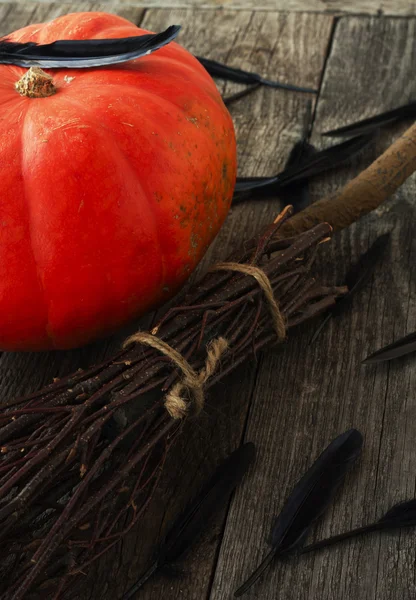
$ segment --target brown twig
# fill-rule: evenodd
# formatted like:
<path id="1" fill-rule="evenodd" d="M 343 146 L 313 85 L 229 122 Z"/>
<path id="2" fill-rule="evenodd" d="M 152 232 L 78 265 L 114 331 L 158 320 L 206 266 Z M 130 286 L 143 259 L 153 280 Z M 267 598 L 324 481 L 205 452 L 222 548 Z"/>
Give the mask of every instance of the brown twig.
<path id="1" fill-rule="evenodd" d="M 0 457 L 0 468 L 5 468 L 0 493 L 0 599 L 18 600 L 47 583 L 44 574 L 50 572 L 50 585 L 60 586 L 53 592 L 57 598 L 77 575 L 112 546 L 133 526 L 148 503 L 167 443 L 171 443 L 181 428 L 180 422 L 170 417 L 163 403 L 164 392 L 179 389 L 182 376 L 173 363 L 156 349 L 133 343 L 109 360 L 86 371 L 79 371 L 25 398 L 10 402 L 0 409 L 0 438 L 6 450 Z M 275 323 L 270 316 L 270 298 L 263 294 L 269 280 L 287 329 L 313 317 L 332 304 L 346 290 L 325 287 L 311 278 L 310 271 L 318 245 L 330 235 L 331 228 L 324 223 L 292 239 L 277 241 L 276 237 L 290 212 L 286 210 L 259 239 L 248 243 L 240 257 L 251 266 L 248 273 L 221 271 L 211 272 L 185 296 L 182 305 L 168 312 L 153 331 L 166 344 L 180 353 L 205 390 L 244 361 L 252 353 L 277 342 Z M 220 338 L 226 339 L 228 350 L 207 364 L 207 347 Z M 54 555 L 59 557 L 61 578 L 51 566 Z M 262 285 L 256 280 L 257 268 L 263 273 Z M 185 402 L 192 404 L 192 396 Z"/>

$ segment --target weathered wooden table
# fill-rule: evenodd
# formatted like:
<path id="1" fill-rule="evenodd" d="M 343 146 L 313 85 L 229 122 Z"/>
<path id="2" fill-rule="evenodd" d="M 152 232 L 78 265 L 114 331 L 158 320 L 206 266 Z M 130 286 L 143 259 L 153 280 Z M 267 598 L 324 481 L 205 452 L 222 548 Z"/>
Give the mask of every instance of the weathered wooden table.
<path id="1" fill-rule="evenodd" d="M 143 523 L 127 537 L 117 551 L 107 555 L 86 578 L 82 600 L 117 599 L 140 574 L 169 523 L 210 474 L 219 460 L 244 440 L 254 441 L 259 451 L 256 467 L 186 562 L 184 576 L 176 580 L 157 576 L 137 596 L 142 600 L 168 598 L 227 600 L 264 555 L 271 522 L 297 478 L 335 435 L 354 426 L 365 435 L 364 454 L 332 506 L 313 532 L 313 540 L 377 519 L 393 503 L 416 496 L 416 371 L 413 357 L 377 367 L 360 367 L 361 360 L 370 352 L 416 328 L 416 181 L 413 177 L 396 195 L 393 200 L 327 245 L 318 266 L 330 283 L 341 281 L 347 267 L 381 232 L 392 231 L 392 242 L 388 257 L 367 288 L 356 297 L 351 312 L 330 324 L 313 347 L 308 346 L 313 327 L 303 327 L 283 347 L 257 357 L 212 392 L 204 415 L 189 426 L 170 457 L 165 474 Z M 32 22 L 40 22 L 70 11 L 101 10 L 116 12 L 149 29 L 160 30 L 175 22 L 183 26 L 179 41 L 192 52 L 298 84 L 320 88 L 314 108 L 312 141 L 321 147 L 329 142 L 320 138 L 320 132 L 415 99 L 416 18 L 403 16 L 416 14 L 415 2 L 345 2 L 265 0 L 253 11 L 253 0 L 230 0 L 225 8 L 214 0 L 183 8 L 174 0 L 171 8 L 139 8 L 124 2 L 36 3 L 0 4 L 1 35 Z M 370 536 L 291 562 L 272 566 L 266 578 L 252 589 L 247 599 L 318 600 L 403 600 L 416 598 L 416 545 L 415 530 Z M 298 139 L 310 96 L 263 89 L 231 107 L 238 137 L 240 174 L 265 176 L 282 168 L 293 143 Z M 4 353 L 0 358 L 0 394 L 5 399 L 37 388 L 56 377 L 108 355 L 134 326 L 114 337 L 78 351 L 35 354 Z M 274 218 L 282 204 L 276 199 L 249 203 L 235 207 L 200 268 L 226 256 L 240 241 Z M 314 183 L 314 197 L 320 197 L 337 188 L 367 164 L 402 130 L 393 126 L 372 149 L 349 166 Z M 238 90 L 235 84 L 220 85 L 228 93 Z"/>

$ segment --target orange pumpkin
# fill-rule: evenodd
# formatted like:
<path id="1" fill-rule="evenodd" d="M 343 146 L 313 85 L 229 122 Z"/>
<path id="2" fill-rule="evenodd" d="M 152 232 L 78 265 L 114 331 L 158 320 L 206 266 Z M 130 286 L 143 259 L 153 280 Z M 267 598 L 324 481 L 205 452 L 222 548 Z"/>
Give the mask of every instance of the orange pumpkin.
<path id="1" fill-rule="evenodd" d="M 17 92 L 15 85 L 28 70 L 18 67 L 0 64 L 0 348 L 8 350 L 30 350 L 77 347 L 115 329 L 170 297 L 188 278 L 219 229 L 229 209 L 236 177 L 236 146 L 232 121 L 210 76 L 192 55 L 174 42 L 150 55 L 121 65 L 102 68 L 48 70 L 57 93 L 46 97 L 28 97 Z M 148 33 L 122 18 L 104 13 L 79 13 L 66 15 L 46 24 L 29 26 L 10 35 L 11 41 L 46 43 L 61 39 L 120 38 Z"/>

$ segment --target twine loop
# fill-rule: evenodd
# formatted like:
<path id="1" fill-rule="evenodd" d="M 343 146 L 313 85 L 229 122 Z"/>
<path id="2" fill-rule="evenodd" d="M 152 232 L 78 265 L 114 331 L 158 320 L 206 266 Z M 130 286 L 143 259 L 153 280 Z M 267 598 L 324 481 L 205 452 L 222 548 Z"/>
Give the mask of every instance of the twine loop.
<path id="1" fill-rule="evenodd" d="M 286 338 L 286 326 L 284 318 L 280 310 L 279 305 L 274 295 L 270 281 L 266 274 L 261 268 L 251 265 L 234 262 L 224 262 L 216 265 L 209 270 L 213 271 L 222 270 L 239 272 L 251 276 L 256 279 L 256 280 L 262 289 L 269 306 L 273 321 L 274 328 L 279 342 Z"/>
<path id="2" fill-rule="evenodd" d="M 194 404 L 194 412 L 197 414 L 202 410 L 205 402 L 204 391 L 204 386 L 207 381 L 215 372 L 221 357 L 228 347 L 228 342 L 222 337 L 215 338 L 207 346 L 207 354 L 204 366 L 198 373 L 182 355 L 168 344 L 159 338 L 147 332 L 138 332 L 128 338 L 123 345 L 124 348 L 133 343 L 141 343 L 154 348 L 167 357 L 182 371 L 183 377 L 179 382 L 175 383 L 167 393 L 165 397 L 164 404 L 166 409 L 172 418 L 177 419 L 181 419 L 189 415 L 190 404 Z"/>
<path id="3" fill-rule="evenodd" d="M 205 402 L 204 387 L 207 381 L 216 371 L 221 358 L 224 353 L 228 348 L 228 341 L 223 337 L 214 338 L 206 347 L 207 354 L 204 366 L 198 373 L 180 353 L 155 335 L 147 332 L 137 332 L 128 338 L 123 345 L 123 349 L 134 343 L 140 343 L 152 347 L 171 360 L 181 371 L 183 376 L 181 380 L 174 384 L 165 396 L 164 405 L 170 416 L 174 419 L 182 419 L 188 416 L 192 405 L 194 409 L 194 414 L 198 414 L 203 408 Z M 231 262 L 224 262 L 214 266 L 210 271 L 228 270 L 242 273 L 254 277 L 263 291 L 268 302 L 273 321 L 274 328 L 279 341 L 286 338 L 286 325 L 278 304 L 274 296 L 272 287 L 269 279 L 262 269 L 256 266 Z"/>

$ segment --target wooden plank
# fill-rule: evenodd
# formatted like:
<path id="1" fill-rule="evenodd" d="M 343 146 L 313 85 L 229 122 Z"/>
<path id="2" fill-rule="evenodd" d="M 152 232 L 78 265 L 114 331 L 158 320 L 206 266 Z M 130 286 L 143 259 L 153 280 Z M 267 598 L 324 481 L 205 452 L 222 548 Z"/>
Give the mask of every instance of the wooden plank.
<path id="1" fill-rule="evenodd" d="M 153 550 L 171 522 L 207 478 L 221 458 L 228 454 L 240 441 L 255 380 L 256 364 L 249 364 L 214 390 L 209 399 L 206 413 L 196 422 L 189 424 L 186 432 L 171 456 L 149 512 L 140 526 L 126 538 L 116 558 L 108 555 L 91 578 L 95 589 L 89 598 L 117 598 L 143 570 Z M 209 33 L 206 27 L 206 13 L 202 11 L 169 11 L 157 10 L 146 13 L 144 26 L 159 31 L 171 23 L 183 23 L 180 41 L 188 50 L 247 68 L 252 68 L 286 80 L 290 77 L 305 85 L 318 86 L 332 26 L 332 17 L 312 15 L 271 15 L 242 12 L 219 11 L 211 14 Z M 262 89 L 258 94 L 232 108 L 240 151 L 239 162 L 241 172 L 246 174 L 274 172 L 282 166 L 292 143 L 299 132 L 308 97 Z M 186 562 L 186 572 L 178 581 L 156 576 L 140 593 L 140 598 L 147 599 L 187 597 L 200 600 L 208 595 L 222 524 L 221 516 Z M 234 208 L 216 241 L 210 249 L 201 267 L 223 258 L 244 238 L 251 235 L 274 217 L 279 206 L 278 202 L 274 205 L 254 204 Z M 231 93 L 238 86 L 222 85 L 221 90 Z M 299 44 L 292 42 L 296 31 Z"/>
<path id="2" fill-rule="evenodd" d="M 386 16 L 410 16 L 416 14 L 416 3 L 408 0 L 287 0 L 249 0 L 144 0 L 117 0 L 118 4 L 131 6 L 151 8 L 191 8 L 215 10 L 221 8 L 231 10 L 260 10 L 290 12 L 322 12 L 336 15 L 347 14 L 356 14 Z M 17 0 L 23 3 L 33 2 L 38 0 Z M 114 0 L 102 0 L 110 5 L 114 4 Z M 49 0 L 39 0 L 48 4 Z M 1 4 L 6 0 L 0 0 Z"/>
<path id="3" fill-rule="evenodd" d="M 144 11 L 137 7 L 132 7 L 125 5 L 121 5 L 113 0 L 103 1 L 105 2 L 78 2 L 72 3 L 66 2 L 62 3 L 22 2 L 13 3 L 7 2 L 0 4 L 0 37 L 13 31 L 30 23 L 40 23 L 71 12 L 92 11 L 104 11 L 118 14 L 136 23 L 138 23 L 142 16 Z"/>
<path id="4" fill-rule="evenodd" d="M 416 2 L 407 0 L 276 0 L 231 0 L 118 0 L 119 4 L 131 6 L 151 8 L 191 8 L 215 10 L 219 9 L 271 11 L 296 12 L 322 12 L 336 15 L 341 14 L 366 14 L 370 15 L 407 16 L 416 15 Z M 17 0 L 21 2 L 28 3 L 38 0 Z M 110 5 L 115 0 L 107 0 Z M 39 0 L 47 3 L 51 0 Z M 0 0 L 0 3 L 6 1 Z"/>
<path id="5" fill-rule="evenodd" d="M 362 253 L 379 234 L 392 230 L 392 243 L 385 263 L 377 270 L 371 283 L 356 297 L 351 311 L 330 324 L 313 347 L 307 346 L 315 327 L 305 327 L 290 339 L 282 352 L 264 354 L 260 364 L 245 439 L 257 443 L 258 461 L 249 486 L 237 491 L 229 513 L 210 600 L 229 598 L 268 551 L 266 540 L 273 520 L 293 486 L 313 460 L 336 435 L 354 426 L 363 432 L 365 443 L 362 459 L 347 479 L 341 493 L 314 530 L 311 539 L 319 539 L 378 519 L 388 507 L 400 500 L 413 498 L 415 494 L 416 453 L 414 443 L 416 432 L 415 371 L 411 357 L 377 367 L 361 367 L 360 361 L 372 351 L 416 328 L 416 309 L 414 257 L 416 249 L 414 233 L 416 180 L 413 176 L 390 203 L 339 235 L 324 250 L 316 271 L 329 282 L 341 281 L 348 265 Z M 416 94 L 412 60 L 416 53 L 415 20 L 344 18 L 337 25 L 318 104 L 313 141 L 321 143 L 318 132 L 405 102 Z M 274 564 L 264 578 L 246 595 L 246 599 L 337 600 L 399 600 L 415 598 L 414 566 L 416 551 L 413 531 L 382 535 L 376 534 L 296 560 Z M 339 186 L 370 160 L 370 152 L 363 160 L 336 174 L 324 178 L 315 187 L 315 195 L 324 196 Z M 403 129 L 397 126 L 390 129 L 377 144 L 378 151 Z"/>
<path id="6" fill-rule="evenodd" d="M 149 545 L 155 541 L 155 531 L 163 533 L 170 518 L 184 505 L 190 494 L 212 470 L 214 464 L 237 444 L 244 426 L 245 416 L 254 382 L 256 367 L 252 365 L 240 372 L 237 378 L 218 388 L 215 405 L 209 406 L 202 420 L 188 427 L 188 431 L 170 460 L 165 478 L 155 496 L 151 510 L 139 529 L 129 536 L 118 551 L 107 556 L 85 582 L 85 598 L 119 597 L 141 570 L 149 555 Z M 204 36 L 206 13 L 157 11 L 148 14 L 145 25 L 155 29 L 161 28 L 181 16 L 186 25 L 183 35 L 189 48 L 211 56 L 288 79 L 289 75 L 305 85 L 318 85 L 332 26 L 332 18 L 312 15 L 273 16 L 239 12 L 238 18 L 229 12 L 217 14 L 212 26 L 218 38 Z M 263 89 L 244 103 L 235 107 L 234 113 L 241 152 L 240 161 L 242 172 L 249 174 L 273 172 L 282 166 L 290 146 L 298 136 L 306 107 L 307 97 Z M 110 340 L 79 351 L 60 353 L 46 353 L 35 355 L 5 354 L 0 363 L 0 375 L 7 397 L 36 388 L 53 377 L 87 364 L 112 351 L 114 347 L 126 334 L 121 333 Z M 217 547 L 215 536 L 222 530 L 220 522 L 187 565 L 187 576 L 179 583 L 161 582 L 147 589 L 146 594 L 175 597 L 181 591 L 188 590 L 190 597 L 200 598 L 202 594 L 207 594 Z M 253 205 L 236 208 L 207 259 L 223 258 L 242 236 L 249 235 L 274 216 L 277 206 Z M 232 92 L 235 86 L 228 86 L 227 91 Z M 262 51 L 252 52 L 260 46 Z"/>

